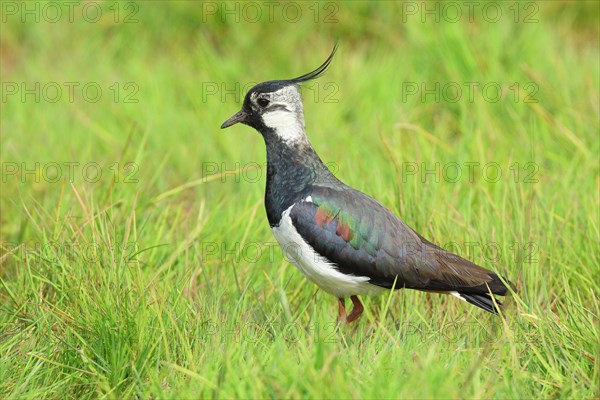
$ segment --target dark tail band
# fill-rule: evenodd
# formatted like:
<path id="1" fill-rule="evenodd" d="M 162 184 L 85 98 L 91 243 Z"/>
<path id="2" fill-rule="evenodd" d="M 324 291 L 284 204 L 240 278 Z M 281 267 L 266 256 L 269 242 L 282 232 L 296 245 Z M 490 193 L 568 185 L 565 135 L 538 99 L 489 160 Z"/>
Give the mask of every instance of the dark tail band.
<path id="1" fill-rule="evenodd" d="M 497 300 L 492 298 L 489 294 L 470 294 L 462 293 L 458 292 L 458 296 L 463 299 L 467 302 L 488 312 L 495 314 L 499 314 L 499 309 L 503 304 Z"/>

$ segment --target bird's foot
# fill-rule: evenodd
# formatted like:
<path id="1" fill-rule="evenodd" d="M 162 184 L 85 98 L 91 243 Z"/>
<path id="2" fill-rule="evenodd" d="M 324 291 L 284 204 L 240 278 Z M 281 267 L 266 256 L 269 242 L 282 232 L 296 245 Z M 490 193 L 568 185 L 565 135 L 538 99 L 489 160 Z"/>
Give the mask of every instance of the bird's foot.
<path id="1" fill-rule="evenodd" d="M 345 299 L 343 298 L 338 298 L 338 305 L 339 311 L 337 319 L 338 324 L 341 322 L 346 320 L 346 314 L 345 303 Z"/>
<path id="2" fill-rule="evenodd" d="M 364 310 L 364 308 L 357 296 L 353 295 L 351 298 L 353 304 L 353 308 L 350 314 L 347 317 L 345 322 L 350 323 L 356 320 L 360 317 Z"/>

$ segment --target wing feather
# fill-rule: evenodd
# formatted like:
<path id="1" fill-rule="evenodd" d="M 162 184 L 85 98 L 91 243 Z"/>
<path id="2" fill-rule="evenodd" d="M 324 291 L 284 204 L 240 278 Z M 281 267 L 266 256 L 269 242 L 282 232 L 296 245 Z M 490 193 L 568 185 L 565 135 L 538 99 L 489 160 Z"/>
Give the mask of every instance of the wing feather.
<path id="1" fill-rule="evenodd" d="M 369 277 L 371 283 L 384 287 L 391 288 L 395 281 L 397 289 L 403 287 L 422 290 L 459 291 L 463 293 L 486 293 L 489 286 L 493 293 L 504 295 L 507 289 L 496 274 L 435 245 L 423 238 L 374 199 L 349 187 L 337 188 L 315 186 L 310 194 L 311 201 L 304 201 L 297 204 L 292 208 L 290 216 L 295 227 L 313 248 L 333 263 L 342 273 Z"/>

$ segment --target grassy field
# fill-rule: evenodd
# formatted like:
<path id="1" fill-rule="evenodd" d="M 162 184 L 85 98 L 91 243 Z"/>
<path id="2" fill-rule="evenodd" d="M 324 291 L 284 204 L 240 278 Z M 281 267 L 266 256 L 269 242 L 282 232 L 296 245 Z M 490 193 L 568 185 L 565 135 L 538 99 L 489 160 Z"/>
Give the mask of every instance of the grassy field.
<path id="1" fill-rule="evenodd" d="M 404 398 L 599 398 L 599 217 L 599 7 L 597 2 L 483 2 L 472 9 L 466 2 L 443 3 L 401 2 L 248 3 L 228 2 L 1 2 L 1 99 L 0 398 Z M 424 236 L 512 279 L 519 291 L 507 301 L 505 318 L 496 317 L 449 297 L 406 290 L 365 300 L 366 313 L 355 325 L 336 326 L 337 301 L 305 280 L 274 243 L 264 212 L 265 150 L 261 136 L 244 125 L 221 131 L 219 125 L 239 109 L 244 93 L 254 82 L 295 77 L 315 68 L 326 58 L 336 38 L 341 46 L 327 75 L 303 88 L 308 136 L 318 152 L 343 181 L 375 197 Z"/>

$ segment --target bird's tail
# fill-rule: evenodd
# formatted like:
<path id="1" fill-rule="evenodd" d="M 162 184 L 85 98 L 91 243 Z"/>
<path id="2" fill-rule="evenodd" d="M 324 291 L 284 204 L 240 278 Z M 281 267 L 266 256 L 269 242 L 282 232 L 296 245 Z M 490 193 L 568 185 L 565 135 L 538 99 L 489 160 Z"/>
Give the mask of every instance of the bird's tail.
<path id="1" fill-rule="evenodd" d="M 458 298 L 467 302 L 488 312 L 495 314 L 499 314 L 503 304 L 494 297 L 494 298 L 487 293 L 480 294 L 466 293 L 456 292 L 451 292 L 451 294 Z"/>

